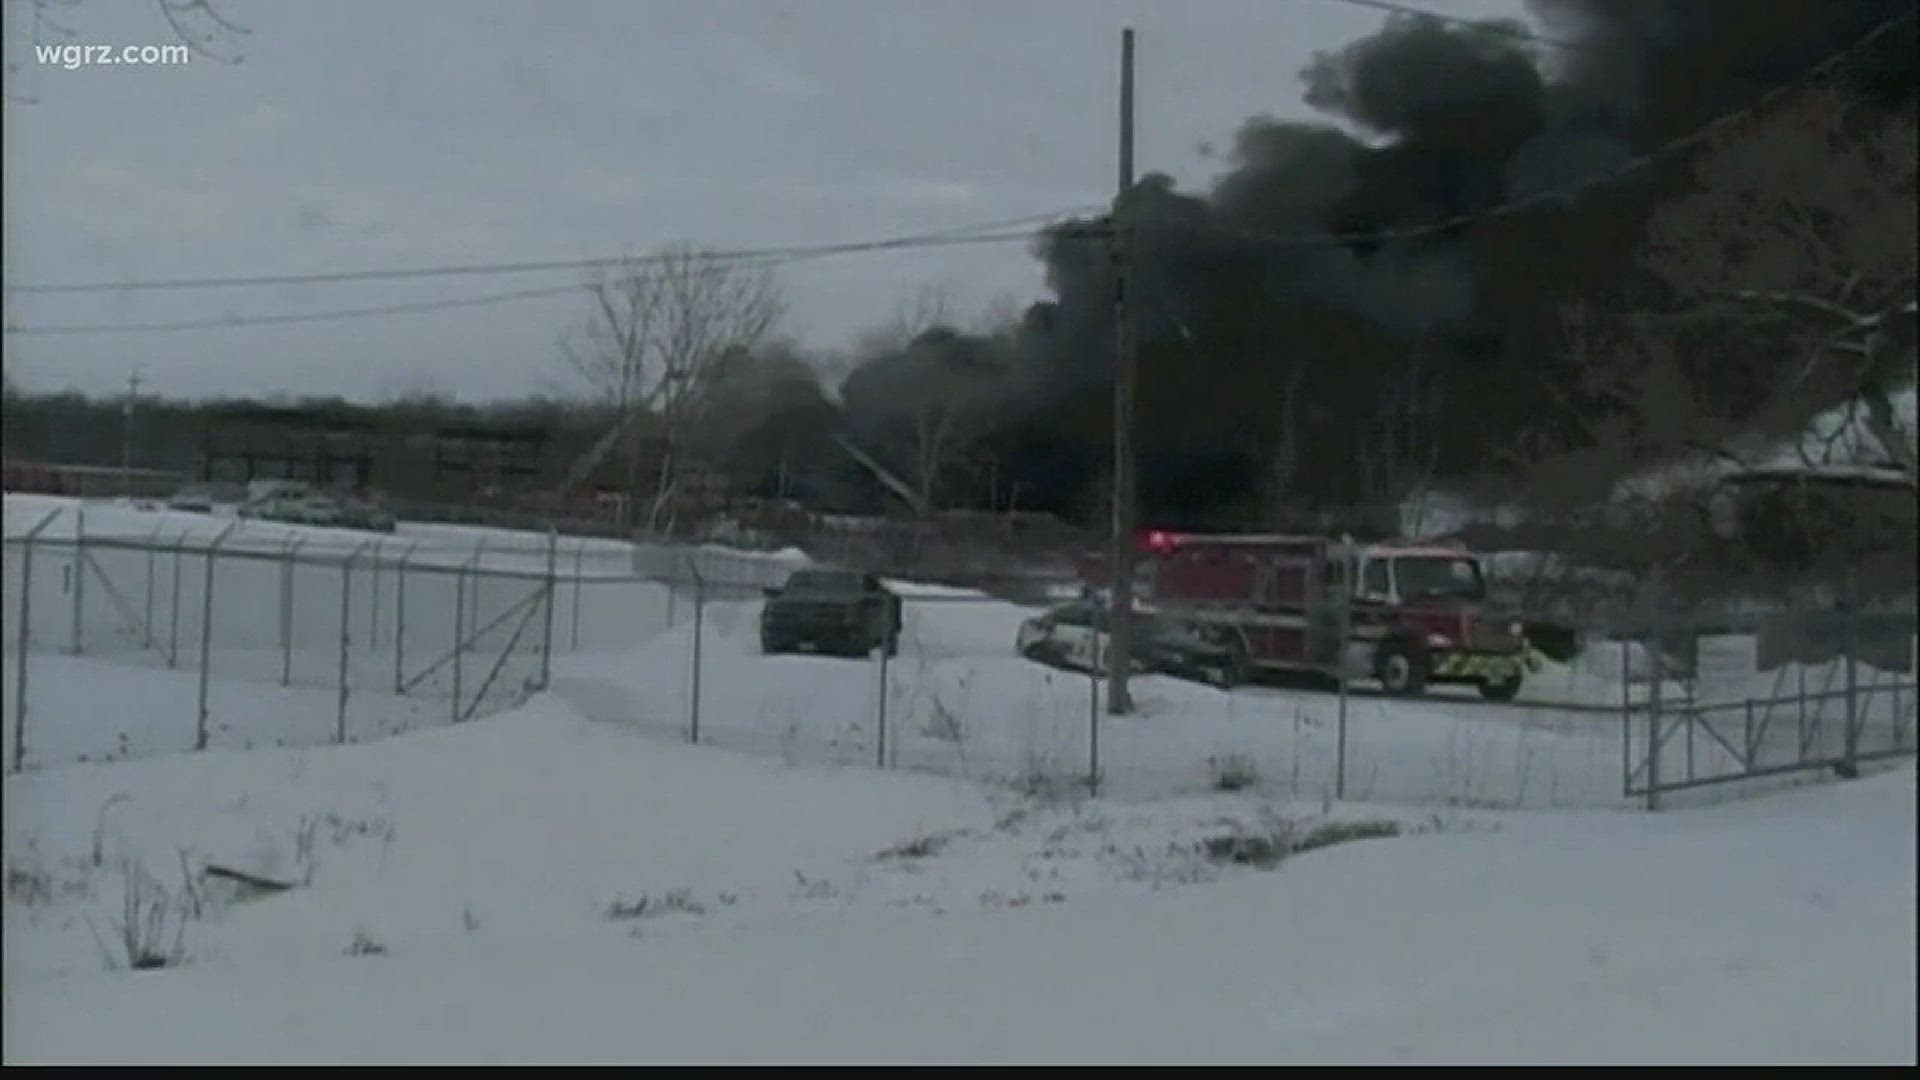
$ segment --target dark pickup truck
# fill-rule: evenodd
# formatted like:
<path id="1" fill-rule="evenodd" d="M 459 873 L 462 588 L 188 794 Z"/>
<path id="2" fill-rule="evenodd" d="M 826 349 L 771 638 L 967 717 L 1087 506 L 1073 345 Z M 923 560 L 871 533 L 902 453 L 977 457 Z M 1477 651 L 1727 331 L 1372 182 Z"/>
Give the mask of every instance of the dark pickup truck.
<path id="1" fill-rule="evenodd" d="M 760 621 L 762 652 L 769 654 L 802 651 L 861 656 L 880 646 L 890 656 L 896 653 L 902 621 L 900 598 L 884 586 L 876 575 L 841 570 L 811 569 L 794 572 L 783 586 L 768 589 Z"/>

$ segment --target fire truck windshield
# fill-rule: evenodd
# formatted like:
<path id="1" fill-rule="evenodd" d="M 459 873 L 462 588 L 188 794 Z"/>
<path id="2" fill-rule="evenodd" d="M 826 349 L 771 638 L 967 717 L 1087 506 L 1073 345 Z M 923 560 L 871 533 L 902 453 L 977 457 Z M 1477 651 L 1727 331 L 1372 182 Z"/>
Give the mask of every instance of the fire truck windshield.
<path id="1" fill-rule="evenodd" d="M 1395 557 L 1394 571 L 1399 596 L 1402 600 L 1437 599 L 1483 600 L 1486 595 L 1485 583 L 1476 560 L 1467 557 L 1434 555 L 1410 555 Z"/>

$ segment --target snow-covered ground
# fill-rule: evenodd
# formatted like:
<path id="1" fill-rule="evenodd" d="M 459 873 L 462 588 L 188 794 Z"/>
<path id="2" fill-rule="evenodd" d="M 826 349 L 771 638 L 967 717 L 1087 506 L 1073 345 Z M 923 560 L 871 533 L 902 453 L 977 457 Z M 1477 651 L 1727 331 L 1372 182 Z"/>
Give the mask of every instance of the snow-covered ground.
<path id="1" fill-rule="evenodd" d="M 1616 811 L 1415 811 L 1240 793 L 1136 803 L 1033 800 L 946 778 L 805 765 L 670 743 L 579 715 L 555 693 L 488 720 L 346 748 L 218 752 L 56 769 L 5 779 L 5 1059 L 12 1063 L 951 1062 L 1577 1062 L 1912 1063 L 1915 1049 L 1915 775 L 1911 763 L 1865 778 L 1712 809 L 1653 815 Z M 153 936 L 171 966 L 128 972 L 118 927 L 129 879 L 175 906 Z M 1399 832 L 1299 853 L 1266 870 L 1208 856 L 1252 843 L 1330 839 L 1328 820 Z M 240 896 L 201 872 L 209 863 L 293 885 L 275 895 Z"/>

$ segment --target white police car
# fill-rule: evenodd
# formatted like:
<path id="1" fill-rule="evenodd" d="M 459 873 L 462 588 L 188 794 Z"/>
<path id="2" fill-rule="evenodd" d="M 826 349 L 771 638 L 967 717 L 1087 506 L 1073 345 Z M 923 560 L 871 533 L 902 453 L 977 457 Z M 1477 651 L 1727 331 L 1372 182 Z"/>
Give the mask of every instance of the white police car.
<path id="1" fill-rule="evenodd" d="M 1244 649 L 1166 617 L 1140 611 L 1134 617 L 1133 669 L 1204 682 L 1226 689 L 1237 685 L 1247 678 L 1248 667 Z M 1107 608 L 1097 597 L 1088 597 L 1058 606 L 1022 622 L 1017 635 L 1016 650 L 1024 658 L 1062 668 L 1093 673 L 1106 671 L 1110 646 Z"/>

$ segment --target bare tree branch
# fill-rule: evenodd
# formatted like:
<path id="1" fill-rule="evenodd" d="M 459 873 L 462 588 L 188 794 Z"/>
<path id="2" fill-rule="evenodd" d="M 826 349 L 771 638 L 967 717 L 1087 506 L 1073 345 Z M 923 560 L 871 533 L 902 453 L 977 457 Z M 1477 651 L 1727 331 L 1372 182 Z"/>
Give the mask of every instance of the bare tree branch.
<path id="1" fill-rule="evenodd" d="M 239 64 L 244 58 L 237 54 L 223 55 L 214 49 L 222 33 L 243 36 L 252 32 L 232 22 L 222 15 L 212 0 L 157 0 L 164 17 L 177 38 L 197 55 L 224 63 Z M 203 21 L 212 24 L 213 29 L 202 29 L 193 24 Z"/>
<path id="2" fill-rule="evenodd" d="M 856 353 L 861 361 L 842 386 L 852 406 L 887 429 L 876 433 L 881 443 L 892 449 L 912 494 L 903 496 L 923 522 L 937 507 L 944 483 L 974 442 L 985 403 L 1004 388 L 995 385 L 1001 373 L 990 369 L 978 340 L 955 330 L 947 287 L 923 286 L 904 302 L 889 323 L 862 336 Z"/>
<path id="3" fill-rule="evenodd" d="M 1643 251 L 1645 265 L 1670 290 L 1666 306 L 1602 318 L 1583 306 L 1565 312 L 1566 378 L 1557 424 L 1576 418 L 1567 432 L 1538 431 L 1527 453 L 1561 460 L 1537 471 L 1536 484 L 1549 495 L 1596 494 L 1587 481 L 1603 479 L 1606 498 L 1650 512 L 1643 523 L 1680 546 L 1654 545 L 1674 558 L 1711 558 L 1714 548 L 1693 546 L 1712 528 L 1727 466 L 1739 473 L 1785 450 L 1810 471 L 1846 460 L 1891 457 L 1913 475 L 1913 440 L 1894 413 L 1892 392 L 1914 382 L 1915 206 L 1914 124 L 1911 118 L 1873 113 L 1834 92 L 1804 93 L 1782 109 L 1726 132 L 1697 160 L 1694 190 L 1662 207 L 1652 218 Z M 1818 523 L 1769 522 L 1770 527 L 1815 529 Z M 1870 548 L 1882 539 L 1848 537 Z"/>
<path id="4" fill-rule="evenodd" d="M 1299 467 L 1299 439 L 1298 404 L 1305 365 L 1296 361 L 1291 363 L 1279 404 L 1279 435 L 1269 452 L 1263 478 L 1262 502 L 1269 513 L 1277 517 L 1287 510 L 1292 486 Z"/>
<path id="5" fill-rule="evenodd" d="M 764 339 L 784 312 L 784 299 L 769 271 L 685 247 L 648 259 L 630 259 L 606 271 L 588 285 L 594 308 L 577 341 L 562 341 L 562 358 L 592 393 L 617 410 L 629 432 L 629 525 L 637 524 L 643 442 L 640 419 L 646 417 L 661 448 L 647 523 L 655 531 L 671 531 L 675 522 L 679 487 L 690 436 L 711 396 L 708 392 L 731 350 L 750 350 Z"/>
<path id="6" fill-rule="evenodd" d="M 1798 342 L 1805 355 L 1792 374 L 1776 383 L 1773 412 L 1806 418 L 1832 405 L 1861 401 L 1879 441 L 1900 444 L 1889 397 L 1895 386 L 1913 383 L 1912 330 L 1915 301 L 1915 125 L 1912 118 L 1866 113 L 1839 92 L 1819 90 L 1802 94 L 1784 110 L 1729 131 L 1697 164 L 1698 189 L 1655 216 L 1646 248 L 1647 264 L 1691 308 L 1688 314 L 1742 332 Z M 1886 452 L 1900 458 L 1903 448 L 1894 444 Z"/>

